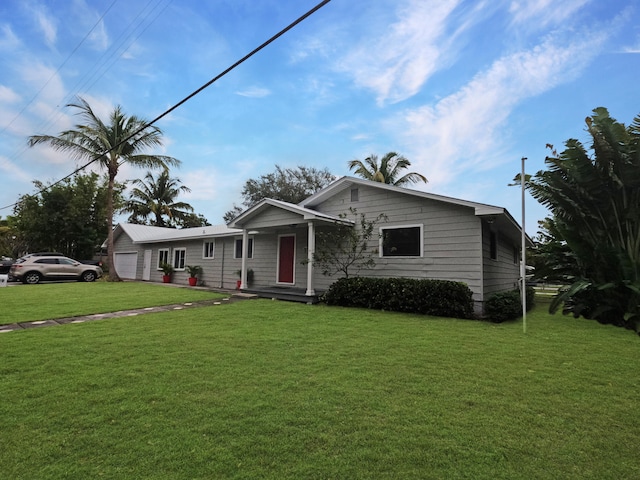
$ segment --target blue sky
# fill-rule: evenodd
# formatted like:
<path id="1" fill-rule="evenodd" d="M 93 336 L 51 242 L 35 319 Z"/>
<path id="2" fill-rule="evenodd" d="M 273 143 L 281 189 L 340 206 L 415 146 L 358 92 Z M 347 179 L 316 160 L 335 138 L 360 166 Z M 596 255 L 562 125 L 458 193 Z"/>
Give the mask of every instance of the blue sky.
<path id="1" fill-rule="evenodd" d="M 640 112 L 640 5 L 638 1 L 564 0 L 333 0 L 314 15 L 158 123 L 164 133 L 165 147 L 157 152 L 181 159 L 182 167 L 171 172 L 193 191 L 181 197 L 214 224 L 222 223 L 222 214 L 238 202 L 244 181 L 273 171 L 276 163 L 282 166 L 304 165 L 328 169 L 337 176 L 348 175 L 347 161 L 396 150 L 412 161 L 412 170 L 424 174 L 430 182 L 415 189 L 506 207 L 516 219 L 520 219 L 520 190 L 507 185 L 520 170 L 520 157 L 527 157 L 527 173 L 543 169 L 547 142 L 560 148 L 569 137 L 587 141 L 584 119 L 595 107 L 606 106 L 614 117 L 627 124 Z M 19 195 L 35 192 L 32 180 L 54 181 L 72 172 L 77 164 L 47 147 L 26 148 L 27 136 L 34 134 L 56 134 L 79 121 L 65 105 L 81 94 L 101 116 L 119 104 L 126 112 L 151 120 L 205 83 L 319 2 L 314 0 L 3 0 L 0 6 L 0 207 L 14 203 Z M 527 196 L 527 232 L 533 236 L 546 211 Z M 123 167 L 119 180 L 143 177 L 145 172 Z M 2 209 L 0 216 L 11 215 L 11 209 Z"/>

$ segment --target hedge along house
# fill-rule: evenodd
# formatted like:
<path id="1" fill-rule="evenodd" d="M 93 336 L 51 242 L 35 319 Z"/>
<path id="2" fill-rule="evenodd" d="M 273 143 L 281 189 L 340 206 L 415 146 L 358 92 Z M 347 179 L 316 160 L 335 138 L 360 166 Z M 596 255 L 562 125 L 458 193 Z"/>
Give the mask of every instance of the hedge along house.
<path id="1" fill-rule="evenodd" d="M 178 230 L 124 224 L 116 227 L 116 269 L 122 277 L 121 268 L 132 263 L 134 253 L 136 270 L 123 277 L 159 281 L 161 274 L 159 267 L 161 259 L 169 259 L 176 269 L 175 281 L 186 282 L 184 266 L 195 264 L 203 266 L 202 280 L 209 286 L 233 289 L 239 279 L 241 288 L 268 297 L 289 298 L 312 302 L 338 278 L 324 276 L 313 264 L 317 233 L 339 223 L 360 228 L 350 211 L 354 209 L 371 221 L 383 213 L 386 218 L 377 224 L 373 241 L 375 267 L 358 272 L 360 276 L 422 278 L 462 281 L 472 290 L 477 312 L 482 312 L 482 303 L 494 293 L 517 288 L 519 277 L 521 228 L 504 208 L 472 202 L 350 177 L 343 177 L 296 205 L 267 198 L 241 214 L 226 227 L 206 227 Z M 121 253 L 132 255 L 130 262 L 120 258 Z"/>

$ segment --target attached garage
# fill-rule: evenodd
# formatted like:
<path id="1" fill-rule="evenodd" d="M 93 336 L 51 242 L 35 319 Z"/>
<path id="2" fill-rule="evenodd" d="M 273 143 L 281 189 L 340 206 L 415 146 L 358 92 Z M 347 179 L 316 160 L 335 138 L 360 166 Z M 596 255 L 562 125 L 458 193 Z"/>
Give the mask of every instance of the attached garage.
<path id="1" fill-rule="evenodd" d="M 123 253 L 119 252 L 114 252 L 114 258 L 115 270 L 118 275 L 121 279 L 136 279 L 137 268 L 138 252 L 127 252 Z"/>

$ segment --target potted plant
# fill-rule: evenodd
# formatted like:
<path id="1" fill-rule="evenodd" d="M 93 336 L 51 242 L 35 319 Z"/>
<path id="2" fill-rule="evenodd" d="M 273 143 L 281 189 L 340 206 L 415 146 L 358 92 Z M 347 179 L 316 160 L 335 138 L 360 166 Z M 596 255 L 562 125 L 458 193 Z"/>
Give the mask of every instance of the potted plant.
<path id="1" fill-rule="evenodd" d="M 202 274 L 202 267 L 197 265 L 188 265 L 187 264 L 186 269 L 189 275 L 189 279 L 188 279 L 190 287 L 191 286 L 196 286 L 197 284 L 197 277 L 201 272 Z"/>
<path id="2" fill-rule="evenodd" d="M 170 283 L 171 281 L 171 276 L 174 271 L 174 270 L 173 266 L 167 263 L 163 263 L 159 266 L 163 272 L 163 283 Z"/>
<path id="3" fill-rule="evenodd" d="M 252 284 L 253 280 L 254 273 L 252 269 L 248 269 L 247 272 L 247 285 Z M 237 284 L 236 289 L 240 290 L 241 282 L 241 277 L 242 273 L 241 270 L 236 271 L 236 272 L 239 278 L 239 280 L 237 280 Z"/>

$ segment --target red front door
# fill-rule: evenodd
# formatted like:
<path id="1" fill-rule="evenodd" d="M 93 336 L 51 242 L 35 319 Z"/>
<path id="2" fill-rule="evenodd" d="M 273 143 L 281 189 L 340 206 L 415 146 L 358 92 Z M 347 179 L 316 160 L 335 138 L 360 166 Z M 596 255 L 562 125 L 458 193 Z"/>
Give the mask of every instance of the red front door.
<path id="1" fill-rule="evenodd" d="M 295 236 L 281 236 L 279 239 L 278 272 L 278 283 L 294 284 L 295 245 Z"/>

